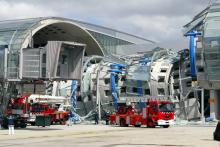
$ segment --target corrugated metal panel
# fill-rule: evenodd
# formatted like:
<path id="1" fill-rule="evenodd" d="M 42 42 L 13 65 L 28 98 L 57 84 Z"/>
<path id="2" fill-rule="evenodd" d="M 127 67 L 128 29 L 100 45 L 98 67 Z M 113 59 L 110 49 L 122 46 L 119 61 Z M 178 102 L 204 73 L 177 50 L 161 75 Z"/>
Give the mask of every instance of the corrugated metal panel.
<path id="1" fill-rule="evenodd" d="M 55 78 L 56 76 L 57 69 L 59 56 L 60 51 L 62 43 L 61 41 L 49 41 L 46 47 L 47 57 L 46 65 L 47 69 L 46 68 L 47 74 L 46 76 L 49 78 Z"/>
<path id="2" fill-rule="evenodd" d="M 41 76 L 41 60 L 39 59 L 41 59 L 40 55 L 41 57 L 40 50 L 42 49 L 36 48 L 32 49 L 28 48 L 27 49 L 23 49 L 23 57 L 22 68 L 23 66 L 22 71 L 22 77 L 25 78 L 40 78 Z"/>

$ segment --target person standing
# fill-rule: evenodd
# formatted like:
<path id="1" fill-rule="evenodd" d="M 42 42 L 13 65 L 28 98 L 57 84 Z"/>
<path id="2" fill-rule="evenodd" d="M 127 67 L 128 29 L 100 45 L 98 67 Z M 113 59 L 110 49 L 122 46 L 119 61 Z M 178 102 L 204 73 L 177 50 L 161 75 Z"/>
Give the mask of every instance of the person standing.
<path id="1" fill-rule="evenodd" d="M 104 115 L 106 123 L 106 125 L 109 125 L 109 121 L 110 113 L 109 111 L 104 111 Z"/>
<path id="2" fill-rule="evenodd" d="M 14 133 L 14 119 L 12 115 L 11 114 L 8 118 L 8 123 L 9 135 L 13 135 Z"/>
<path id="3" fill-rule="evenodd" d="M 99 119 L 98 112 L 96 110 L 94 116 L 95 124 L 98 124 L 99 123 Z"/>

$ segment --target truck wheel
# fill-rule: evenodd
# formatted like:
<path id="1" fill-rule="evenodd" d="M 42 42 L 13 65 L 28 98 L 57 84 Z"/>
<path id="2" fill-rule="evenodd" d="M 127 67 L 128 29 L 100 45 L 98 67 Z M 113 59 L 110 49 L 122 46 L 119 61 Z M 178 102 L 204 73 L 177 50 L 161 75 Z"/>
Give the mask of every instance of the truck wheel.
<path id="1" fill-rule="evenodd" d="M 133 126 L 137 127 L 141 127 L 141 125 L 139 124 L 137 124 Z"/>
<path id="2" fill-rule="evenodd" d="M 26 128 L 28 126 L 25 124 L 21 124 L 20 127 L 22 128 Z"/>
<path id="3" fill-rule="evenodd" d="M 152 120 L 149 120 L 147 123 L 147 127 L 152 128 L 156 127 L 155 126 Z"/>
<path id="4" fill-rule="evenodd" d="M 169 128 L 169 125 L 164 125 L 163 128 Z"/>
<path id="5" fill-rule="evenodd" d="M 31 126 L 35 126 L 35 122 L 31 122 L 31 124 L 30 122 Z"/>
<path id="6" fill-rule="evenodd" d="M 120 126 L 123 127 L 127 127 L 129 125 L 127 125 L 125 120 L 123 119 L 121 119 L 120 122 Z"/>

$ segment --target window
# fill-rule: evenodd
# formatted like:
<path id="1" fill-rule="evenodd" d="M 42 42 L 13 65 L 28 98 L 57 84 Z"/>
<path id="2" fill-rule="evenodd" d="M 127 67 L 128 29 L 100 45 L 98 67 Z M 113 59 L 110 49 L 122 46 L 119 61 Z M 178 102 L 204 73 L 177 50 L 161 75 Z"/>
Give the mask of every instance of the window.
<path id="1" fill-rule="evenodd" d="M 179 65 L 175 65 L 174 68 L 174 70 L 179 70 Z"/>
<path id="2" fill-rule="evenodd" d="M 204 72 L 204 67 L 202 66 L 197 66 L 197 71 L 200 72 Z"/>
<path id="3" fill-rule="evenodd" d="M 158 95 L 165 95 L 165 92 L 163 88 L 158 88 Z"/>
<path id="4" fill-rule="evenodd" d="M 107 86 L 110 82 L 110 78 L 105 78 L 104 81 L 104 82 Z"/>
<path id="5" fill-rule="evenodd" d="M 111 94 L 110 90 L 105 90 L 105 96 L 110 96 Z"/>
<path id="6" fill-rule="evenodd" d="M 134 93 L 137 93 L 142 95 L 143 93 L 143 92 L 142 89 L 143 91 L 142 87 L 138 87 L 137 89 L 137 87 L 133 87 L 132 90 Z"/>
<path id="7" fill-rule="evenodd" d="M 190 81 L 189 81 L 186 83 L 187 87 L 191 87 L 192 86 L 192 82 Z"/>
<path id="8" fill-rule="evenodd" d="M 165 76 L 159 76 L 158 78 L 158 82 L 165 82 Z"/>
<path id="9" fill-rule="evenodd" d="M 212 41 L 211 42 L 211 47 L 214 47 L 219 45 L 218 41 L 214 40 Z"/>
<path id="10" fill-rule="evenodd" d="M 195 96 L 194 97 L 194 92 L 190 92 L 190 95 L 189 93 L 188 98 L 194 98 Z"/>
<path id="11" fill-rule="evenodd" d="M 43 54 L 42 59 L 42 63 L 46 63 L 46 54 Z"/>
<path id="12" fill-rule="evenodd" d="M 159 106 L 159 111 L 164 112 L 170 112 L 174 111 L 174 104 L 164 103 L 163 103 L 159 104 L 158 108 Z"/>
<path id="13" fill-rule="evenodd" d="M 82 101 L 82 97 L 80 96 L 78 96 L 77 99 L 77 101 Z"/>
<path id="14" fill-rule="evenodd" d="M 174 85 L 173 88 L 175 89 L 179 89 L 179 85 Z"/>
<path id="15" fill-rule="evenodd" d="M 46 67 L 43 67 L 42 70 L 42 77 L 46 77 Z"/>
<path id="16" fill-rule="evenodd" d="M 177 75 L 173 75 L 174 80 L 175 79 L 178 79 L 179 78 L 179 74 L 175 74 Z"/>
<path id="17" fill-rule="evenodd" d="M 133 87 L 132 90 L 132 92 L 137 93 L 137 91 L 138 91 L 136 87 Z"/>
<path id="18" fill-rule="evenodd" d="M 88 101 L 92 101 L 92 97 L 89 93 L 88 97 Z"/>
<path id="19" fill-rule="evenodd" d="M 96 95 L 96 91 L 94 89 L 92 92 L 95 97 Z"/>
<path id="20" fill-rule="evenodd" d="M 150 89 L 145 89 L 145 95 L 150 95 Z"/>
<path id="21" fill-rule="evenodd" d="M 188 67 L 190 67 L 190 63 L 188 63 L 186 67 L 190 68 Z"/>
<path id="22" fill-rule="evenodd" d="M 121 93 L 126 93 L 126 87 L 121 87 Z"/>
<path id="23" fill-rule="evenodd" d="M 80 91 L 81 90 L 81 86 L 79 85 L 77 85 L 76 91 Z"/>
<path id="24" fill-rule="evenodd" d="M 161 69 L 160 73 L 161 72 L 162 73 L 166 73 L 167 69 Z"/>

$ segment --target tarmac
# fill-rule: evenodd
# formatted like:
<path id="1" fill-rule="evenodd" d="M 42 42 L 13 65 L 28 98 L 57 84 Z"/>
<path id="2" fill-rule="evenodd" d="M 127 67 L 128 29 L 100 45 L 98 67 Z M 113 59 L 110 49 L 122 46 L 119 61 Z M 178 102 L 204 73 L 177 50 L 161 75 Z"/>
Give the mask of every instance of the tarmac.
<path id="1" fill-rule="evenodd" d="M 8 130 L 0 130 L 0 147 L 41 147 L 95 147 L 157 147 L 168 147 L 166 146 L 175 147 L 220 147 L 220 142 L 218 142 L 213 140 L 213 133 L 215 129 L 215 124 L 185 125 L 176 125 L 169 128 L 163 128 L 159 127 L 155 128 L 149 128 L 143 127 L 139 128 L 133 127 L 122 127 L 102 125 L 84 124 L 77 124 L 72 126 L 60 125 L 54 125 L 49 127 L 45 127 L 29 126 L 24 129 L 16 129 L 14 135 L 8 135 Z"/>

